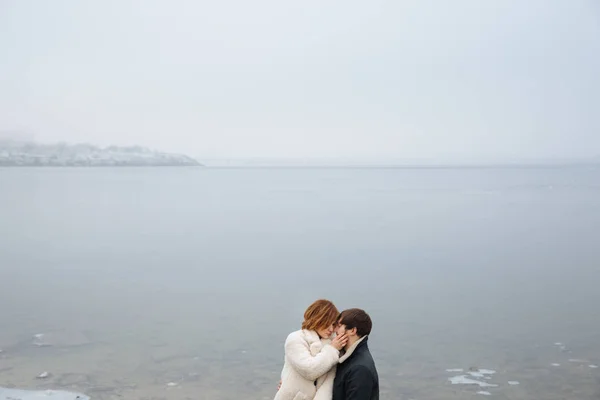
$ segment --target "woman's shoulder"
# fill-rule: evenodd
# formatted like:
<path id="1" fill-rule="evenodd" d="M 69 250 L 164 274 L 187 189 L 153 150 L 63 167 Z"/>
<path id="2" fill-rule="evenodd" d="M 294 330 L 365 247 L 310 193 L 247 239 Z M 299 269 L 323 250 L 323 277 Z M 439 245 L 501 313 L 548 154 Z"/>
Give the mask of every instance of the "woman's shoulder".
<path id="1" fill-rule="evenodd" d="M 298 331 L 294 331 L 289 334 L 286 339 L 286 342 L 300 340 L 304 339 L 304 335 L 305 337 L 303 330 L 296 330 Z"/>
<path id="2" fill-rule="evenodd" d="M 286 343 L 292 342 L 296 342 L 300 341 L 305 342 L 309 342 L 313 341 L 313 336 L 318 336 L 315 332 L 307 330 L 302 329 L 290 333 L 287 337 L 286 339 Z"/>

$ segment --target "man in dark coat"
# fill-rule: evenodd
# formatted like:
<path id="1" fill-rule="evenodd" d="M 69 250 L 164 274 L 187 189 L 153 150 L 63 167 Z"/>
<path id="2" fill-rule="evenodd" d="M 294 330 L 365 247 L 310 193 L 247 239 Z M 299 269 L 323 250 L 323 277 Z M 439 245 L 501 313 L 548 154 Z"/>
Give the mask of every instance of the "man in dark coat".
<path id="1" fill-rule="evenodd" d="M 372 322 L 368 314 L 362 309 L 353 308 L 344 311 L 340 314 L 336 335 L 348 334 L 348 343 L 344 349 L 344 353 L 340 358 L 335 377 L 333 392 L 333 400 L 379 400 L 379 383 L 377 370 L 373 359 L 368 347 L 368 336 L 371 332 Z"/>

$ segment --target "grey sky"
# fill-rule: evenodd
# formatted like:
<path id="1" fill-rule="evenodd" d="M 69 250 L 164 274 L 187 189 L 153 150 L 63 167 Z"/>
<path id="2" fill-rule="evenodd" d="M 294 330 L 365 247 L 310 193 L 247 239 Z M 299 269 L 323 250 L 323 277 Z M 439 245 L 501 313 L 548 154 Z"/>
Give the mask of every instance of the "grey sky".
<path id="1" fill-rule="evenodd" d="M 467 0 L 319 1 L 243 0 L 203 1 L 105 0 L 0 0 L 0 129 L 32 132 L 39 141 L 79 141 L 100 144 L 137 144 L 204 157 L 392 157 L 412 158 L 585 157 L 600 154 L 600 4 L 597 0 Z"/>

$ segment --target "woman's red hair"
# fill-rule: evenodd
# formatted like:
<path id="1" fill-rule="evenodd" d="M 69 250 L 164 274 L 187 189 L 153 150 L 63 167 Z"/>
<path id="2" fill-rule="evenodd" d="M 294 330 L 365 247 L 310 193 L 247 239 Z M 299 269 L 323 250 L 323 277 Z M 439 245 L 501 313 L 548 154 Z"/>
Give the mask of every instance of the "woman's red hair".
<path id="1" fill-rule="evenodd" d="M 320 299 L 311 304 L 304 313 L 304 321 L 302 325 L 302 329 L 315 330 L 325 329 L 336 322 L 340 313 L 333 303 L 328 300 Z"/>

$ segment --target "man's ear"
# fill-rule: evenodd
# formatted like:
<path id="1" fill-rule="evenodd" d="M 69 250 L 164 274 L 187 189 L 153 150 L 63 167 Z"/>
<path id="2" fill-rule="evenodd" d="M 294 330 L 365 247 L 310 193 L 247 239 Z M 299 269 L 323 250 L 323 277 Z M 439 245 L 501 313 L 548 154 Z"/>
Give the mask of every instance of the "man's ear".
<path id="1" fill-rule="evenodd" d="M 357 336 L 357 329 L 356 327 L 351 329 L 348 332 L 348 334 Z"/>

